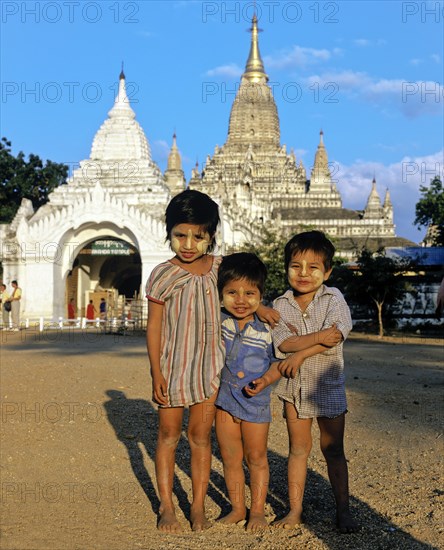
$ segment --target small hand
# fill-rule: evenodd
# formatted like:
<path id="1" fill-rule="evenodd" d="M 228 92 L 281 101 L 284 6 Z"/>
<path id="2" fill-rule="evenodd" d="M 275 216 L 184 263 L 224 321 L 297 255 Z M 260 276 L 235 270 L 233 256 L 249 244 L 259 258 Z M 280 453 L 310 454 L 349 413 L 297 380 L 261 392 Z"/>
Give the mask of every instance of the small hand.
<path id="1" fill-rule="evenodd" d="M 266 388 L 269 384 L 265 377 L 261 377 L 257 379 L 252 381 L 249 385 L 244 387 L 244 390 L 246 394 L 252 397 L 258 394 Z"/>
<path id="2" fill-rule="evenodd" d="M 168 405 L 168 401 L 167 386 L 166 381 L 162 374 L 157 375 L 153 376 L 153 381 L 152 385 L 153 389 L 153 400 L 160 405 Z"/>
<path id="3" fill-rule="evenodd" d="M 260 308 L 256 312 L 260 320 L 269 324 L 273 329 L 279 321 L 280 317 L 280 313 L 276 310 L 268 307 L 261 304 Z"/>
<path id="4" fill-rule="evenodd" d="M 340 343 L 343 338 L 342 333 L 337 329 L 336 325 L 334 325 L 327 329 L 320 331 L 320 343 L 327 347 L 333 347 Z"/>
<path id="5" fill-rule="evenodd" d="M 304 360 L 304 358 L 300 353 L 295 353 L 280 362 L 278 366 L 278 369 L 281 375 L 287 378 L 295 378 L 296 375 Z"/>

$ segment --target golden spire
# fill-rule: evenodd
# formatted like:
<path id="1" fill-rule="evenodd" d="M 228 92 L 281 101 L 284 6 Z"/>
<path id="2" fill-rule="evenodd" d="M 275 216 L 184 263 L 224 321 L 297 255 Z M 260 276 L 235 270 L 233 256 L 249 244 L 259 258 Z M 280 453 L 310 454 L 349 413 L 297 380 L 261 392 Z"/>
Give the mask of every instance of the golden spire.
<path id="1" fill-rule="evenodd" d="M 177 146 L 176 139 L 176 134 L 174 131 L 173 138 L 173 142 L 170 151 L 167 164 L 167 170 L 182 170 L 182 166 L 180 153 Z"/>
<path id="2" fill-rule="evenodd" d="M 251 33 L 251 44 L 249 56 L 247 60 L 246 67 L 243 77 L 247 78 L 251 82 L 259 82 L 263 80 L 268 81 L 268 76 L 265 72 L 259 49 L 258 38 L 258 34 L 260 31 L 257 26 L 257 17 L 254 13 L 252 20 L 252 26 L 249 30 Z"/>

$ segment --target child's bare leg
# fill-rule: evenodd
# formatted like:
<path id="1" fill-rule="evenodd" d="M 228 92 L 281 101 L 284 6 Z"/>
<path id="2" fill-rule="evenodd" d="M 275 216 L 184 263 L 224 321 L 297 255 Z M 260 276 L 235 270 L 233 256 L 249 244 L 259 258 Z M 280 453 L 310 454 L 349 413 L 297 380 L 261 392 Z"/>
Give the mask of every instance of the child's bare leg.
<path id="1" fill-rule="evenodd" d="M 172 496 L 176 449 L 181 433 L 183 412 L 183 408 L 178 407 L 176 408 L 159 408 L 159 428 L 155 459 L 156 477 L 160 500 L 158 529 L 165 532 L 176 533 L 181 532 L 182 528 L 176 517 Z"/>
<path id="2" fill-rule="evenodd" d="M 204 402 L 190 406 L 188 436 L 191 452 L 191 470 L 193 497 L 193 501 L 191 507 L 190 518 L 191 526 L 193 531 L 201 531 L 210 527 L 210 523 L 205 516 L 205 499 L 208 487 L 211 464 L 211 443 L 210 436 L 215 414 L 215 408 L 214 404 L 216 397 L 216 394 Z"/>
<path id="3" fill-rule="evenodd" d="M 269 468 L 267 456 L 267 443 L 269 427 L 269 423 L 253 423 L 242 420 L 241 427 L 245 459 L 250 472 L 251 507 L 248 522 L 246 527 L 247 531 L 255 532 L 263 530 L 269 526 L 265 518 L 265 503 L 268 489 L 269 479 Z"/>
<path id="4" fill-rule="evenodd" d="M 344 452 L 343 440 L 345 423 L 345 414 L 332 419 L 323 417 L 318 418 L 318 423 L 320 430 L 320 439 L 321 449 L 326 460 L 329 478 L 331 483 L 336 503 L 336 510 L 337 526 L 342 533 L 351 533 L 359 530 L 359 525 L 350 514 L 349 503 L 348 468 Z"/>
<path id="5" fill-rule="evenodd" d="M 292 403 L 284 402 L 285 413 L 290 446 L 288 464 L 288 487 L 290 511 L 284 518 L 275 522 L 275 526 L 287 529 L 291 529 L 302 523 L 302 504 L 305 486 L 307 470 L 307 460 L 311 450 L 312 444 L 311 428 L 312 426 L 312 419 L 302 419 L 298 418 L 296 409 Z"/>
<path id="6" fill-rule="evenodd" d="M 236 421 L 232 415 L 225 411 L 218 408 L 216 412 L 216 434 L 223 462 L 225 482 L 232 508 L 231 512 L 221 519 L 219 523 L 229 524 L 233 524 L 245 519 L 246 515 L 245 500 L 245 478 L 243 468 L 243 449 L 241 431 L 241 423 Z"/>

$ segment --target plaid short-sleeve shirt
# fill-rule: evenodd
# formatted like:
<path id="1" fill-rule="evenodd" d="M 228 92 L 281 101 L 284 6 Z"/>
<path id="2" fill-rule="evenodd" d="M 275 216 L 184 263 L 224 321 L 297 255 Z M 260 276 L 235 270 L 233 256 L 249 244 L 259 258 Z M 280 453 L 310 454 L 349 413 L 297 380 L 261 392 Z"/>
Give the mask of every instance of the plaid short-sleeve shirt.
<path id="1" fill-rule="evenodd" d="M 332 418 L 345 412 L 347 408 L 345 389 L 343 350 L 343 342 L 305 360 L 294 379 L 282 378 L 277 385 L 276 392 L 279 397 L 294 404 L 298 413 L 299 418 L 327 417 Z M 272 333 L 277 356 L 283 358 L 292 354 L 284 354 L 279 351 L 279 347 L 285 340 L 294 335 L 287 323 L 296 328 L 299 335 L 305 335 L 331 327 L 334 323 L 342 334 L 345 341 L 352 328 L 352 322 L 349 308 L 342 294 L 338 289 L 322 285 L 318 290 L 313 300 L 303 313 L 294 297 L 291 289 L 275 300 L 274 307 L 280 312 L 281 320 Z"/>

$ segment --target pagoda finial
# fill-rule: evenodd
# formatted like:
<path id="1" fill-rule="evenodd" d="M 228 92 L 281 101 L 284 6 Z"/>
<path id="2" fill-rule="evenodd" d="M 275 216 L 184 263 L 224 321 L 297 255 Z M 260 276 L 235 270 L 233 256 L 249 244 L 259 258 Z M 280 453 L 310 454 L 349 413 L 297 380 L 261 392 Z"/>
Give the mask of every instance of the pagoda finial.
<path id="1" fill-rule="evenodd" d="M 168 159 L 168 164 L 167 171 L 176 170 L 182 170 L 181 157 L 177 146 L 176 139 L 176 134 L 174 131 L 173 138 L 173 142 L 170 151 Z"/>
<path id="2" fill-rule="evenodd" d="M 263 78 L 268 82 L 268 77 L 265 72 L 263 62 L 260 54 L 258 40 L 258 33 L 262 31 L 257 26 L 258 21 L 255 7 L 255 11 L 252 20 L 252 26 L 249 30 L 251 33 L 251 45 L 248 60 L 247 58 L 246 68 L 243 76 L 252 82 L 260 82 Z"/>
<path id="3" fill-rule="evenodd" d="M 114 104 L 112 108 L 108 113 L 111 118 L 118 117 L 135 118 L 135 114 L 131 107 L 126 91 L 125 76 L 123 70 L 123 62 L 122 64 L 122 68 L 119 79 L 119 86 L 117 96 L 115 100 Z"/>
<path id="4" fill-rule="evenodd" d="M 386 190 L 384 204 L 383 206 L 386 208 L 388 208 L 392 207 L 392 204 L 389 189 L 387 186 Z"/>

